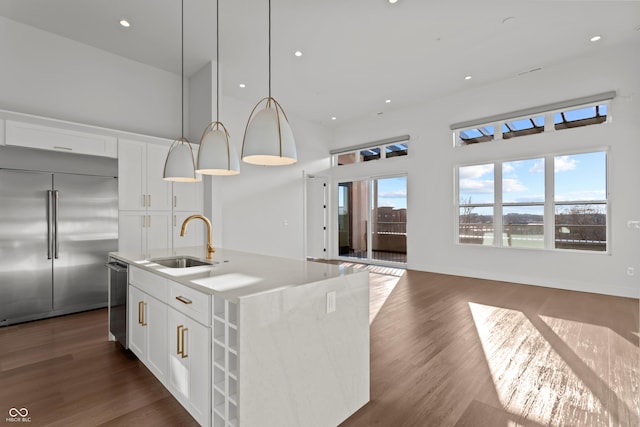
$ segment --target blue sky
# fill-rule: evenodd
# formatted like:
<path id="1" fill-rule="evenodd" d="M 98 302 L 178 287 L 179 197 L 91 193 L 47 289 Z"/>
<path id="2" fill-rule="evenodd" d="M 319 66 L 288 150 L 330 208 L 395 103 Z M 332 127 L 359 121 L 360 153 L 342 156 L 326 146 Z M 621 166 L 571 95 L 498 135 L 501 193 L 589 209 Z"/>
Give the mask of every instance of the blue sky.
<path id="1" fill-rule="evenodd" d="M 606 152 L 601 152 L 562 156 L 554 157 L 555 201 L 565 201 L 605 200 L 606 196 Z M 503 162 L 503 202 L 508 203 L 544 202 L 544 158 L 508 162 Z M 493 189 L 494 181 L 493 164 L 460 167 L 459 179 L 460 191 L 460 200 L 467 201 L 470 197 L 473 203 L 493 203 L 494 199 Z"/>
<path id="2" fill-rule="evenodd" d="M 401 177 L 383 178 L 377 178 L 378 186 L 378 207 L 393 207 L 397 209 L 407 208 L 407 179 L 405 175 Z M 344 203 L 343 193 L 340 191 L 338 195 L 338 205 L 343 207 Z"/>
<path id="3" fill-rule="evenodd" d="M 398 209 L 407 208 L 407 181 L 406 177 L 394 177 L 392 178 L 384 178 L 378 179 L 378 206 L 390 206 Z"/>

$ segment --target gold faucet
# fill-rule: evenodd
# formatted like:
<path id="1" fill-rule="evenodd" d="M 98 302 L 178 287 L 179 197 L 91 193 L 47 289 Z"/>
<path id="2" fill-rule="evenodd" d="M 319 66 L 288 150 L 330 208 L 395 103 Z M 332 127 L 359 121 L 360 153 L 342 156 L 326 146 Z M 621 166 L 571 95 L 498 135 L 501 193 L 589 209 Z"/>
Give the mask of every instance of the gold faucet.
<path id="1" fill-rule="evenodd" d="M 194 214 L 186 218 L 183 223 L 181 229 L 180 236 L 183 237 L 185 236 L 187 226 L 190 221 L 194 219 L 200 219 L 204 221 L 207 226 L 208 231 L 207 250 L 207 254 L 206 258 L 211 260 L 214 252 L 215 252 L 215 248 L 212 245 L 212 225 L 209 219 L 202 215 L 198 214 Z"/>

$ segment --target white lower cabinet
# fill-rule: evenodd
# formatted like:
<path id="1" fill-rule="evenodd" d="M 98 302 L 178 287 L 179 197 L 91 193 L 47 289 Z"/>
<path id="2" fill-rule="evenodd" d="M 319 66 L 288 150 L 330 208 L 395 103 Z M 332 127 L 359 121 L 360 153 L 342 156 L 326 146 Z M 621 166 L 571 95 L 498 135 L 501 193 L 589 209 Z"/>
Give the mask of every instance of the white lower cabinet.
<path id="1" fill-rule="evenodd" d="M 163 278 L 140 268 L 130 265 L 129 270 L 128 302 L 129 348 L 162 383 L 201 426 L 210 426 L 212 409 L 211 388 L 212 366 L 211 357 L 211 296 Z"/>
<path id="2" fill-rule="evenodd" d="M 173 308 L 168 308 L 168 338 L 170 343 L 169 360 L 169 375 L 167 381 L 167 385 L 170 391 L 174 396 L 201 425 L 206 426 L 210 425 L 211 407 L 211 352 L 210 329 Z"/>
<path id="3" fill-rule="evenodd" d="M 131 350 L 163 384 L 167 376 L 168 361 L 166 355 L 168 351 L 168 340 L 166 331 L 167 325 L 167 315 L 168 309 L 166 304 L 149 295 L 135 287 L 130 285 L 129 290 L 129 346 Z"/>

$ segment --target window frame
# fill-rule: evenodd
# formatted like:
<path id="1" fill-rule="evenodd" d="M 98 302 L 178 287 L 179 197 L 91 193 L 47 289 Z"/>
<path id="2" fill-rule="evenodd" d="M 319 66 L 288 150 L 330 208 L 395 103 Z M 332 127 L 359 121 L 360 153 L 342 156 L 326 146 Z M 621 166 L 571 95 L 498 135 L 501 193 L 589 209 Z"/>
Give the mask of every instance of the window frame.
<path id="1" fill-rule="evenodd" d="M 410 147 L 409 139 L 388 143 L 374 144 L 370 146 L 366 146 L 351 150 L 331 154 L 331 161 L 332 167 L 337 167 L 370 162 L 380 160 L 385 160 L 395 158 L 403 158 L 409 156 L 409 145 Z M 387 156 L 387 148 L 401 144 L 406 146 L 405 154 Z M 354 162 L 341 164 L 339 162 L 339 158 L 346 155 L 354 155 Z M 374 151 L 378 150 L 377 157 L 368 159 L 363 159 L 364 155 L 362 154 L 368 151 L 374 152 Z"/>
<path id="2" fill-rule="evenodd" d="M 520 140 L 519 137 L 552 132 L 557 132 L 569 129 L 583 128 L 599 124 L 607 124 L 612 121 L 611 102 L 612 98 L 604 100 L 572 105 L 561 108 L 542 111 L 519 116 L 508 116 L 492 121 L 470 126 L 460 127 L 453 128 L 453 146 L 456 148 L 477 145 L 484 145 L 485 142 L 490 142 Z M 564 122 L 564 126 L 558 127 L 555 122 L 555 115 L 591 107 L 596 107 L 597 112 L 602 105 L 606 106 L 606 115 L 598 115 L 593 118 Z M 493 134 L 475 138 L 470 138 L 466 140 L 461 137 L 461 133 L 472 130 L 478 130 L 487 128 L 492 126 Z M 509 128 L 508 123 L 516 122 L 522 120 L 530 120 L 534 126 L 531 128 L 511 131 L 504 133 L 503 126 Z M 544 125 L 537 125 L 536 120 L 539 117 L 543 117 Z M 578 125 L 574 123 L 585 122 L 586 124 Z M 604 117 L 604 120 L 598 120 L 599 117 Z"/>
<path id="3" fill-rule="evenodd" d="M 512 250 L 557 251 L 564 253 L 585 253 L 607 255 L 611 255 L 611 200 L 609 192 L 610 172 L 610 146 L 557 152 L 550 154 L 503 159 L 499 160 L 457 164 L 454 168 L 454 244 L 467 247 L 488 247 Z M 571 201 L 555 201 L 555 173 L 554 166 L 556 157 L 604 152 L 605 158 L 605 200 Z M 578 205 L 581 204 L 605 204 L 606 247 L 604 251 L 581 249 L 574 249 L 556 248 L 555 241 L 555 230 L 556 226 L 555 211 L 557 205 Z M 533 160 L 535 159 L 544 159 L 545 189 L 545 198 L 543 202 L 514 202 L 503 203 L 502 185 L 503 181 L 503 164 L 516 161 Z M 543 215 L 544 246 L 540 248 L 512 246 L 505 245 L 503 241 L 503 207 L 532 206 L 543 206 L 544 216 Z M 460 202 L 460 168 L 493 164 L 494 198 L 493 203 L 476 203 L 466 204 Z M 493 239 L 492 244 L 482 244 L 462 243 L 460 237 L 460 209 L 466 207 L 488 207 L 493 209 Z"/>

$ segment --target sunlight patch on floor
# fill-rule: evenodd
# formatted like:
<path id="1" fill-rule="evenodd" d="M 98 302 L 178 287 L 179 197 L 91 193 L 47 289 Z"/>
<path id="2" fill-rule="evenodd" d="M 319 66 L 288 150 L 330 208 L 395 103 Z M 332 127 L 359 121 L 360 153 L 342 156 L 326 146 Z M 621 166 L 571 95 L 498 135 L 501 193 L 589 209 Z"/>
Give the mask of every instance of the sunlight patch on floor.
<path id="1" fill-rule="evenodd" d="M 614 424 L 640 426 L 640 349 L 634 344 L 607 327 L 546 316 L 539 316 L 571 350 L 589 370 L 594 376 L 592 382 L 594 388 L 600 389 L 603 395 L 609 394 L 610 404 Z"/>
<path id="2" fill-rule="evenodd" d="M 370 315 L 369 324 L 371 325 L 379 313 L 391 293 L 395 287 L 399 280 L 399 277 L 381 275 L 370 273 Z"/>
<path id="3" fill-rule="evenodd" d="M 578 375 L 592 376 L 582 365 L 574 363 L 570 366 L 564 358 L 559 355 L 554 346 L 561 348 L 567 345 L 560 342 L 551 343 L 523 312 L 504 308 L 471 303 L 469 305 L 493 380 L 499 401 L 506 411 L 524 419 L 545 425 L 559 426 L 563 425 L 598 426 L 609 425 L 611 414 L 605 409 L 606 399 L 612 398 L 606 390 L 591 390 Z M 589 385 L 593 386 L 594 381 L 590 380 Z"/>

